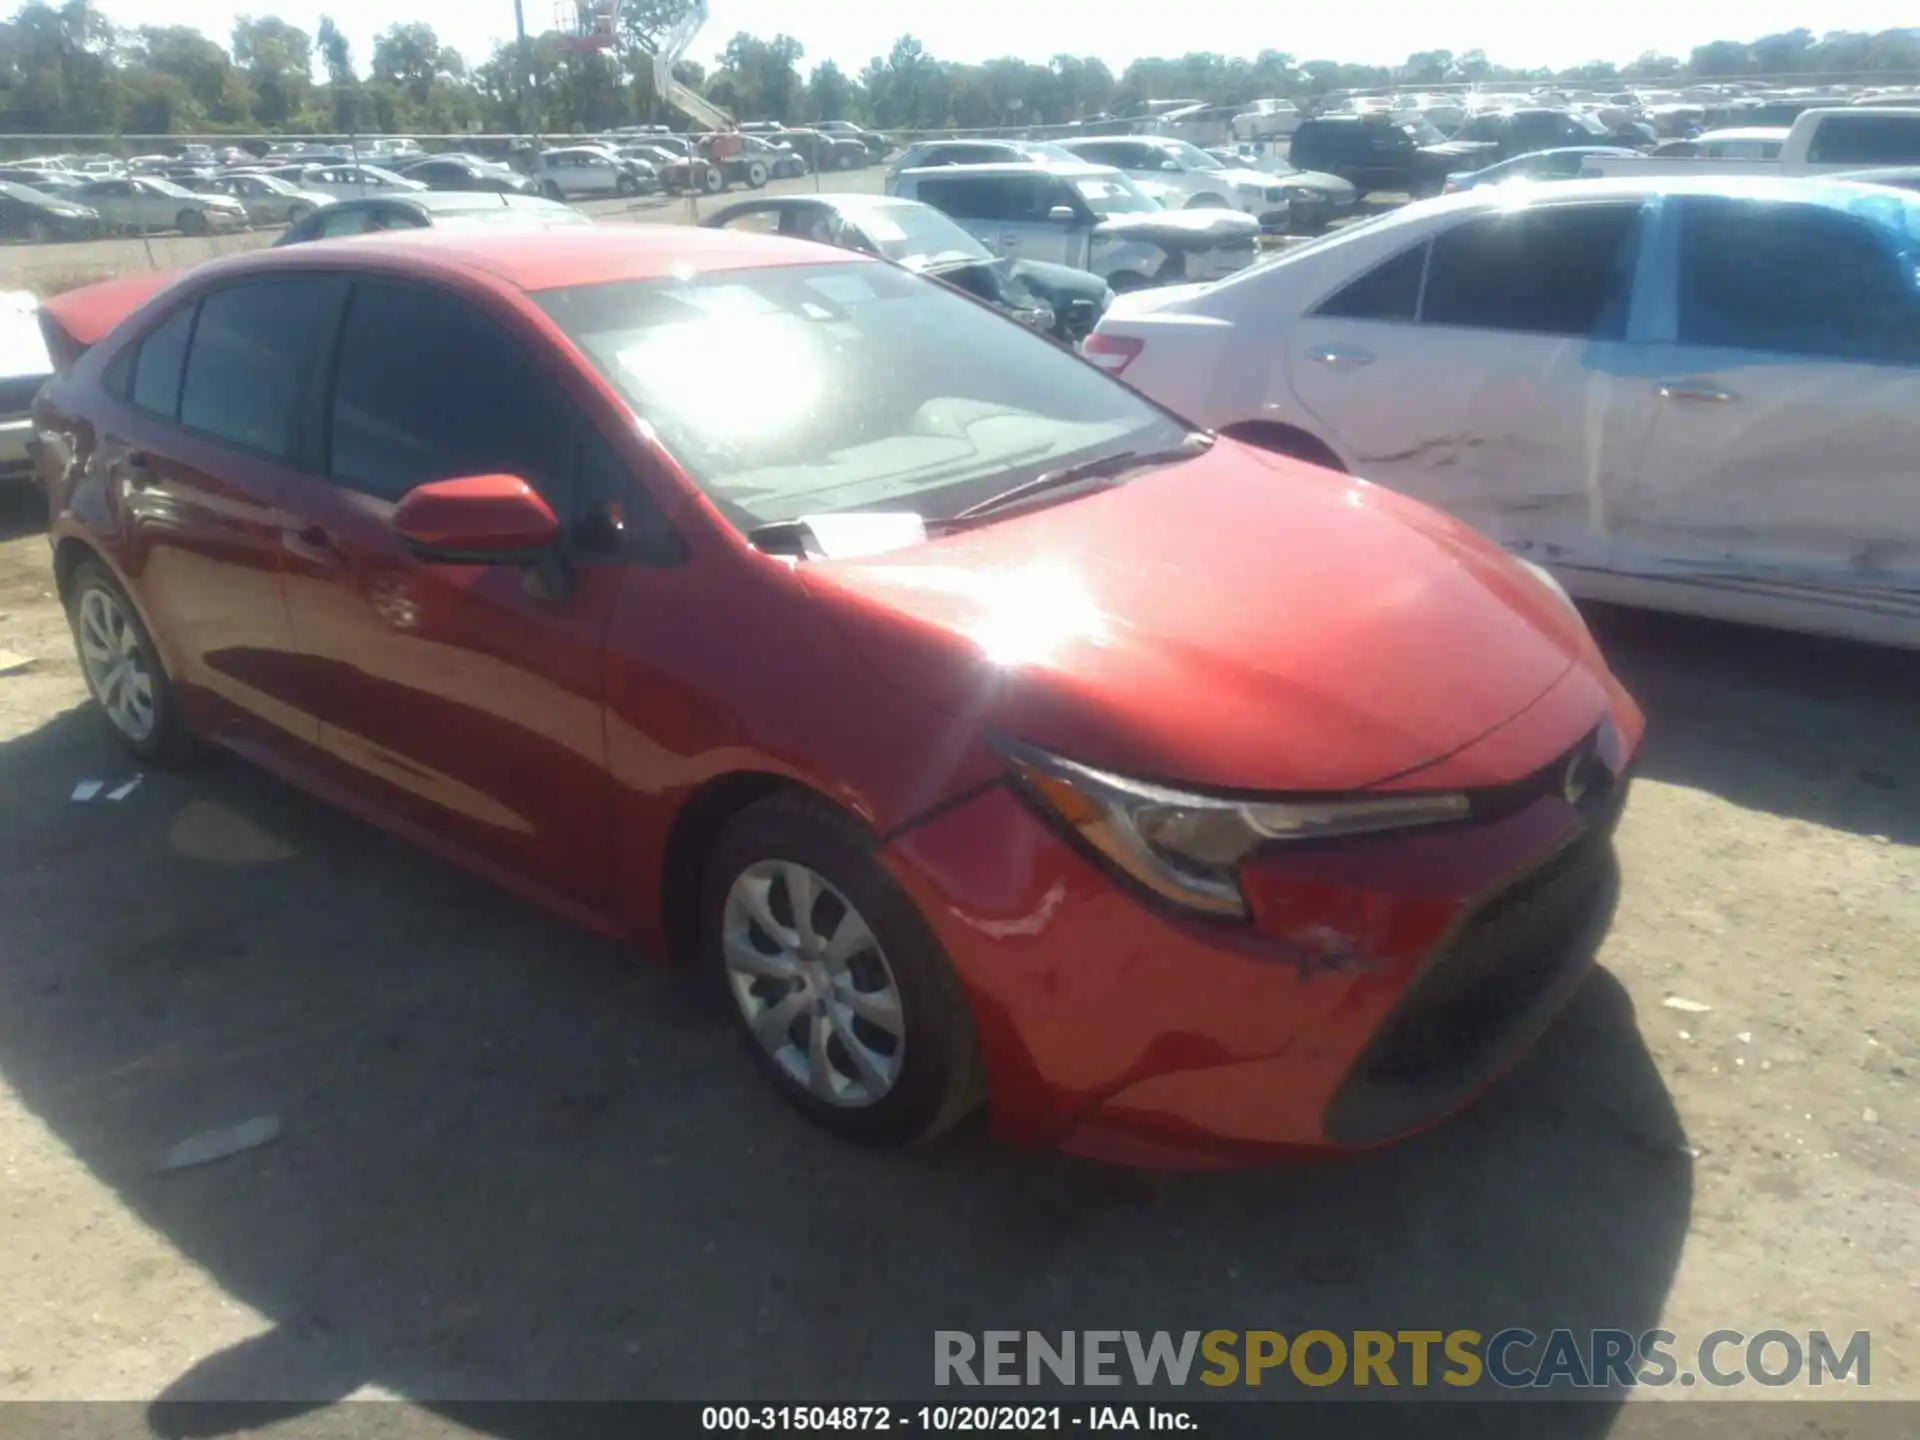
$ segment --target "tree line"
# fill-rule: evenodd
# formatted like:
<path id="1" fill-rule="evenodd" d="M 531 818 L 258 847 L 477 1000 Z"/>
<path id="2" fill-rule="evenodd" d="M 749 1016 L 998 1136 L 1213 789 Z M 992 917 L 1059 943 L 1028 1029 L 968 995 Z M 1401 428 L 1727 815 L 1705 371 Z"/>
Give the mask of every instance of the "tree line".
<path id="1" fill-rule="evenodd" d="M 1012 57 L 971 64 L 940 60 L 909 34 L 850 76 L 829 58 L 803 71 L 805 46 L 793 36 L 732 36 L 710 70 L 690 60 L 677 65 L 677 76 L 741 118 L 797 123 L 836 118 L 907 130 L 1056 124 L 1101 113 L 1128 114 L 1150 99 L 1185 98 L 1232 107 L 1272 95 L 1304 100 L 1338 89 L 1501 80 L 1607 83 L 1836 75 L 1920 84 L 1920 28 L 1866 32 L 1795 30 L 1744 42 L 1716 41 L 1681 57 L 1649 51 L 1626 63 L 1594 61 L 1562 71 L 1496 65 L 1482 50 L 1421 52 L 1390 68 L 1307 58 L 1268 48 L 1249 58 L 1205 53 L 1137 60 L 1117 76 L 1099 58 L 1061 54 L 1043 63 Z M 87 0 L 27 4 L 0 25 L 0 131 L 72 134 L 450 132 L 523 128 L 522 64 L 514 41 L 472 64 L 422 23 L 395 24 L 376 36 L 363 64 L 333 19 L 324 16 L 312 34 L 275 16 L 239 15 L 225 46 L 190 26 L 114 26 Z M 526 50 L 533 105 L 542 129 L 575 133 L 671 119 L 654 89 L 651 54 L 690 0 L 628 0 L 613 48 L 598 53 L 571 48 L 557 31 L 531 37 Z"/>

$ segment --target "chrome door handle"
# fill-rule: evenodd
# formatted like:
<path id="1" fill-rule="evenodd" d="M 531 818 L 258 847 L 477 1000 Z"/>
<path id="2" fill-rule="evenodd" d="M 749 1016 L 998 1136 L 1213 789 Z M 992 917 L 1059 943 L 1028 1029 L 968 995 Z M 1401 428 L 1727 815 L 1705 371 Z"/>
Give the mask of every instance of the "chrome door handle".
<path id="1" fill-rule="evenodd" d="M 1315 363 L 1340 367 L 1354 367 L 1368 365 L 1374 362 L 1375 357 L 1368 351 L 1342 347 L 1321 347 L 1308 351 L 1308 358 Z"/>
<path id="2" fill-rule="evenodd" d="M 1734 401 L 1737 397 L 1733 392 L 1714 386 L 1682 381 L 1665 381 L 1654 384 L 1654 393 L 1657 398 L 1670 401 L 1720 403 Z"/>

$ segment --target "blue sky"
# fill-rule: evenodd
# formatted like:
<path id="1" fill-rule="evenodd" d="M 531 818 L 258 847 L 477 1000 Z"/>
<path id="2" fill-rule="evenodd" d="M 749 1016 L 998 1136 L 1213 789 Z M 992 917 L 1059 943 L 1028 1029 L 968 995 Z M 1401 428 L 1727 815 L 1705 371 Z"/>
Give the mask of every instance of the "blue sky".
<path id="1" fill-rule="evenodd" d="M 739 29 L 770 37 L 783 29 L 806 45 L 806 66 L 830 56 L 851 73 L 909 29 L 933 56 L 970 62 L 1010 54 L 1041 61 L 1060 51 L 1101 56 L 1118 72 L 1135 57 L 1202 51 L 1250 55 L 1269 47 L 1309 58 L 1392 64 L 1421 49 L 1484 50 L 1499 64 L 1563 66 L 1591 59 L 1626 61 L 1649 47 L 1679 54 L 1715 38 L 1749 39 L 1802 25 L 1814 30 L 1882 30 L 1920 20 L 1914 0 L 1692 0 L 1611 0 L 1603 6 L 1518 5 L 1512 0 L 1376 0 L 1365 5 L 1321 5 L 1286 15 L 1279 6 L 1224 0 L 1174 7 L 1118 0 L 975 0 L 926 8 L 846 0 L 800 5 L 791 0 L 711 0 L 711 18 L 688 53 L 705 65 Z M 356 63 L 364 68 L 373 35 L 399 18 L 425 21 L 471 59 L 484 58 L 494 42 L 513 35 L 513 0 L 286 0 L 258 0 L 251 13 L 272 13 L 312 31 L 322 13 L 332 14 L 353 43 Z M 228 0 L 103 0 L 102 9 L 119 24 L 192 24 L 226 43 L 236 9 Z M 524 0 L 530 31 L 552 27 L 555 0 Z"/>

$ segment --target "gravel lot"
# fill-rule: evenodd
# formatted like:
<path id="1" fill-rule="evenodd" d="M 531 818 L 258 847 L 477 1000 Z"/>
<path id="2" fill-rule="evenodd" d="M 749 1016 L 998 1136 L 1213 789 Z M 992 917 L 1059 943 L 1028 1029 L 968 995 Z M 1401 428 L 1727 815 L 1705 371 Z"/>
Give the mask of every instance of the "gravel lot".
<path id="1" fill-rule="evenodd" d="M 975 1132 L 903 1157 L 849 1151 L 803 1127 L 753 1074 L 695 976 L 648 968 L 232 761 L 147 777 L 122 803 L 71 804 L 75 781 L 134 774 L 90 711 L 50 580 L 38 495 L 0 490 L 0 646 L 33 662 L 0 680 L 0 1336 L 0 1399 L 661 1396 L 878 1398 L 926 1392 L 934 1328 L 1586 1328 L 1871 1330 L 1873 1395 L 1920 1399 L 1920 1104 L 1916 962 L 1920 960 L 1920 657 L 1624 612 L 1592 613 L 1603 643 L 1651 716 L 1645 766 L 1620 832 L 1627 890 L 1600 970 L 1525 1065 L 1463 1117 L 1411 1143 L 1354 1160 L 1219 1176 L 1152 1176 L 1004 1149 Z M 161 1174 L 157 1159 L 181 1137 L 266 1114 L 285 1126 L 277 1142 L 212 1166 Z"/>

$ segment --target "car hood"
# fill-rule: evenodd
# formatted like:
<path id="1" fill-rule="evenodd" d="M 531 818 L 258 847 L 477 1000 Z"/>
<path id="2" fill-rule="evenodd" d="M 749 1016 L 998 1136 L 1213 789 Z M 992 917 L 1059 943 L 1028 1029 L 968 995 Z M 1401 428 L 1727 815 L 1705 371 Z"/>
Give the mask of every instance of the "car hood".
<path id="1" fill-rule="evenodd" d="M 1442 515 L 1365 482 L 1222 440 L 1208 453 L 1116 486 L 897 552 L 803 564 L 801 579 L 872 672 L 956 717 L 1111 771 L 1197 787 L 1265 792 L 1362 790 L 1460 752 L 1538 701 L 1582 660 L 1601 664 L 1571 607 L 1485 539 Z M 1447 783 L 1501 783 L 1519 776 L 1461 772 L 1465 759 L 1451 767 Z M 1589 674 L 1596 721 L 1602 692 Z"/>
<path id="2" fill-rule="evenodd" d="M 1011 276 L 1048 298 L 1102 300 L 1108 288 L 1104 279 L 1087 271 L 1074 267 L 1048 262 L 1017 260 L 1010 263 L 1009 271 Z"/>
<path id="3" fill-rule="evenodd" d="M 1356 187 L 1345 179 L 1325 172 L 1309 171 L 1295 171 L 1273 177 L 1281 184 L 1341 198 L 1350 197 L 1356 195 Z"/>
<path id="4" fill-rule="evenodd" d="M 1174 248 L 1200 248 L 1212 245 L 1250 240 L 1259 234 L 1259 221 L 1245 213 L 1220 207 L 1204 207 L 1199 209 L 1119 214 L 1103 217 L 1095 231 L 1101 238 L 1139 240 Z"/>

